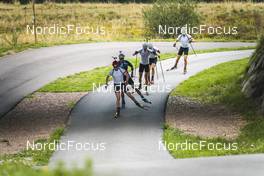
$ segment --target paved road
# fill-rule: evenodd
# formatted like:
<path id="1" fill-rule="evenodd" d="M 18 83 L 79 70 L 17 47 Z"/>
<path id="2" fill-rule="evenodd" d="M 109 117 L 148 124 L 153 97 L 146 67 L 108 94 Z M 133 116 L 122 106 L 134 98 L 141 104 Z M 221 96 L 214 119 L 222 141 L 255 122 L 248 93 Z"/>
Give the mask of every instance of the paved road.
<path id="1" fill-rule="evenodd" d="M 78 72 L 91 69 L 100 66 L 107 65 L 112 61 L 111 56 L 116 55 L 119 50 L 123 50 L 128 56 L 131 56 L 132 52 L 140 47 L 142 43 L 136 42 L 110 42 L 108 43 L 82 44 L 59 46 L 37 49 L 28 50 L 17 54 L 6 56 L 0 59 L 0 117 L 2 116 L 18 103 L 22 99 L 29 94 L 37 90 L 46 84 L 61 77 Z M 213 43 L 205 43 L 195 43 L 194 45 L 196 49 L 222 48 L 225 47 L 254 46 L 254 43 L 241 43 L 237 42 L 225 43 L 221 42 Z M 160 48 L 162 52 L 173 52 L 175 48 L 171 47 L 172 43 L 168 42 L 159 42 L 154 44 Z"/>
<path id="2" fill-rule="evenodd" d="M 255 155 L 224 157 L 218 158 L 182 159 L 174 160 L 163 147 L 160 142 L 162 137 L 162 128 L 164 120 L 164 109 L 169 92 L 152 93 L 149 97 L 153 102 L 149 111 L 145 111 L 138 108 L 130 101 L 127 101 L 127 107 L 122 112 L 121 118 L 113 121 L 112 116 L 114 112 L 114 97 L 113 93 L 100 93 L 96 92 L 90 93 L 81 100 L 74 109 L 71 115 L 71 120 L 65 134 L 61 140 L 62 144 L 70 143 L 69 150 L 55 152 L 50 161 L 50 166 L 53 167 L 57 162 L 61 160 L 65 162 L 67 167 L 82 167 L 87 159 L 92 158 L 94 165 L 94 171 L 96 175 L 113 175 L 118 176 L 135 175 L 139 176 L 143 175 L 162 176 L 160 175 L 173 176 L 177 175 L 182 176 L 196 175 L 197 176 L 230 176 L 249 176 L 247 175 L 262 176 L 264 173 L 264 155 Z M 177 71 L 166 72 L 166 82 L 167 86 L 174 87 L 184 80 L 200 71 L 222 62 L 243 58 L 251 55 L 252 51 L 249 50 L 245 51 L 238 51 L 215 53 L 205 54 L 201 54 L 196 57 L 191 55 L 190 60 L 189 71 L 187 75 L 182 75 L 182 62 L 180 67 Z M 167 60 L 163 62 L 163 68 L 169 68 L 174 62 L 174 60 Z M 162 86 L 162 80 L 158 83 Z"/>

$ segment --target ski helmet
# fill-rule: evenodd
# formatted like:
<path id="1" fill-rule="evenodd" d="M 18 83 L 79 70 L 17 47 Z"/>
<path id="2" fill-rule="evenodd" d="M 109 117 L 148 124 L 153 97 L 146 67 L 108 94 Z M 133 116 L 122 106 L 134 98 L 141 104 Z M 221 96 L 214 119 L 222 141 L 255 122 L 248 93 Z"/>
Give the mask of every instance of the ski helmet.
<path id="1" fill-rule="evenodd" d="M 120 51 L 118 57 L 121 61 L 122 60 L 126 57 L 125 56 L 122 52 L 123 51 Z"/>
<path id="2" fill-rule="evenodd" d="M 186 35 L 187 33 L 187 28 L 186 27 L 182 27 L 181 30 L 181 34 Z"/>
<path id="3" fill-rule="evenodd" d="M 148 43 L 150 44 L 148 45 L 149 49 L 153 49 L 153 44 L 152 43 Z"/>
<path id="4" fill-rule="evenodd" d="M 143 43 L 142 47 L 144 48 L 142 49 L 147 49 L 148 48 L 148 44 L 147 43 Z"/>
<path id="5" fill-rule="evenodd" d="M 112 62 L 112 66 L 115 68 L 117 68 L 119 66 L 119 62 L 115 60 Z"/>

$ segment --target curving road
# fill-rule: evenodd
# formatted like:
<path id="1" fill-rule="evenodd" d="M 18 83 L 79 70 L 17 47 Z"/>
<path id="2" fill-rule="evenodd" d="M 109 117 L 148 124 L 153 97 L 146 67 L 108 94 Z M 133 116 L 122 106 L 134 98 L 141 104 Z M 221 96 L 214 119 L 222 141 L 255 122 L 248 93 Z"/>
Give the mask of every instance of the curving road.
<path id="1" fill-rule="evenodd" d="M 94 169 L 95 175 L 138 176 L 144 175 L 159 176 L 164 175 L 169 176 L 173 176 L 177 175 L 182 176 L 224 176 L 247 176 L 249 175 L 260 176 L 264 175 L 264 155 L 251 155 L 207 158 L 174 160 L 160 143 L 163 131 L 164 111 L 168 92 L 151 93 L 149 97 L 153 102 L 149 111 L 145 111 L 138 108 L 130 101 L 127 101 L 127 107 L 122 112 L 121 118 L 113 121 L 112 116 L 114 112 L 114 97 L 113 93 L 103 93 L 93 92 L 84 97 L 77 105 L 72 112 L 71 116 L 71 120 L 65 134 L 61 140 L 61 144 L 69 144 L 69 150 L 60 150 L 54 153 L 50 161 L 50 167 L 54 167 L 57 162 L 63 160 L 68 168 L 75 166 L 79 167 L 83 166 L 87 158 L 92 158 L 94 165 Z M 180 82 L 201 71 L 212 66 L 220 63 L 243 58 L 251 55 L 252 50 L 238 51 L 203 54 L 190 57 L 189 71 L 187 75 L 182 75 L 182 63 L 177 71 L 166 72 L 166 84 L 171 87 L 177 86 Z M 173 59 L 163 61 L 163 67 L 168 68 L 174 63 Z M 160 79 L 159 84 L 164 84 Z"/>
<path id="2" fill-rule="evenodd" d="M 129 57 L 132 53 L 132 52 L 140 47 L 141 43 L 137 42 L 111 42 L 105 43 L 82 44 L 59 46 L 28 50 L 17 54 L 5 56 L 0 59 L 0 118 L 13 107 L 22 99 L 29 94 L 37 90 L 46 84 L 58 78 L 78 72 L 92 69 L 99 66 L 108 65 L 112 61 L 111 56 L 116 55 L 119 50 L 123 50 Z M 244 43 L 234 42 L 226 43 L 222 42 L 210 43 L 205 42 L 201 43 L 194 43 L 194 47 L 198 50 L 201 49 L 248 46 L 254 46 L 254 43 Z M 158 42 L 154 44 L 164 52 L 173 52 L 175 48 L 171 47 L 172 43 L 168 42 Z"/>

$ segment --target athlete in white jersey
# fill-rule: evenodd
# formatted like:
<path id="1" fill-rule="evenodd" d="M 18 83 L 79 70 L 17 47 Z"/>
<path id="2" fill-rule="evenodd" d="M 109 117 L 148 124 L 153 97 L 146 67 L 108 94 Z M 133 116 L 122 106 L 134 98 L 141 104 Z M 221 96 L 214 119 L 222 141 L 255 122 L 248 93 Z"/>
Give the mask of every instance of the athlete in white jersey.
<path id="1" fill-rule="evenodd" d="M 154 78 L 156 65 L 158 57 L 160 53 L 159 49 L 158 49 L 154 47 L 153 46 L 150 42 L 149 44 L 149 50 L 151 51 L 149 57 L 149 69 L 150 67 L 149 72 L 150 72 L 149 75 L 150 76 L 149 79 L 151 84 L 154 84 Z"/>
<path id="2" fill-rule="evenodd" d="M 184 74 L 188 73 L 187 72 L 187 63 L 189 48 L 190 43 L 194 41 L 191 35 L 187 34 L 187 29 L 188 28 L 184 27 L 182 28 L 181 29 L 181 33 L 177 38 L 175 44 L 174 42 L 174 47 L 176 47 L 176 42 L 180 42 L 180 46 L 177 57 L 176 56 L 176 61 L 174 66 L 170 69 L 168 70 L 171 70 L 176 69 L 179 61 L 182 55 L 184 54 Z"/>
<path id="3" fill-rule="evenodd" d="M 120 106 L 121 94 L 124 93 L 139 107 L 144 109 L 146 107 L 142 105 L 132 96 L 132 94 L 131 93 L 127 91 L 126 85 L 128 84 L 129 76 L 127 71 L 119 67 L 119 62 L 115 61 L 112 64 L 113 68 L 109 73 L 106 78 L 106 88 L 108 85 L 108 83 L 110 76 L 113 78 L 115 94 L 116 96 L 116 112 L 114 116 L 115 120 L 116 119 L 120 116 Z M 124 75 L 126 78 L 126 80 L 124 80 Z"/>
<path id="4" fill-rule="evenodd" d="M 148 85 L 149 85 L 149 56 L 151 52 L 152 51 L 148 49 L 148 45 L 149 44 L 145 43 L 142 45 L 142 49 L 138 50 L 134 52 L 133 56 L 139 54 L 140 54 L 141 58 L 141 61 L 139 67 L 139 89 L 143 88 L 142 87 L 142 80 L 143 72 L 145 72 L 144 76 L 145 78 L 145 84 Z"/>

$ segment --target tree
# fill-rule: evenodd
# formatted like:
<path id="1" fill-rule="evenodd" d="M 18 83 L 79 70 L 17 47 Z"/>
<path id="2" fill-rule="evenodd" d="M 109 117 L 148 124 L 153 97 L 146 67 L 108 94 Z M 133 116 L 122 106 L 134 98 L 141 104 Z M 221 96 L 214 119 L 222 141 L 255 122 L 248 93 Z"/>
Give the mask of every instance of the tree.
<path id="1" fill-rule="evenodd" d="M 261 105 L 261 110 L 263 114 L 264 112 L 264 36 L 262 36 L 254 53 L 250 60 L 248 69 L 247 70 L 245 75 L 245 79 L 243 83 L 243 86 L 242 91 L 246 96 L 251 98 L 255 100 L 257 103 Z"/>

